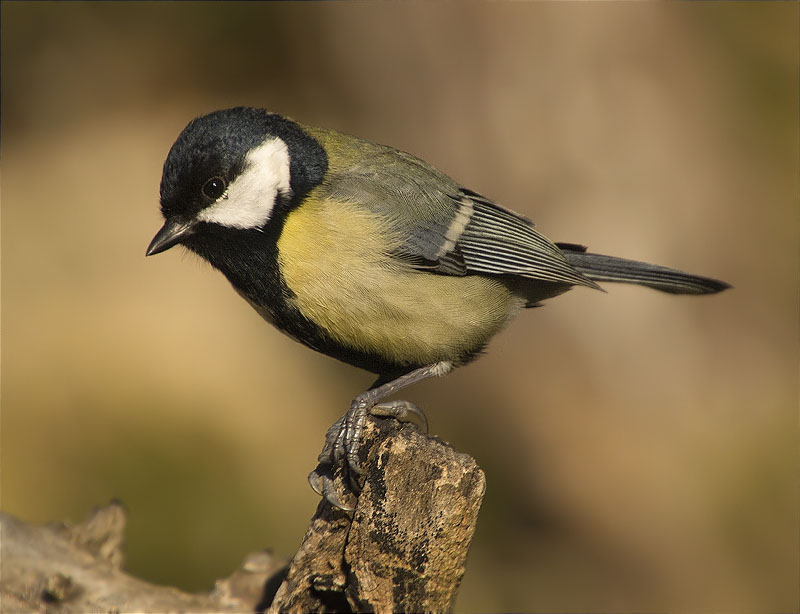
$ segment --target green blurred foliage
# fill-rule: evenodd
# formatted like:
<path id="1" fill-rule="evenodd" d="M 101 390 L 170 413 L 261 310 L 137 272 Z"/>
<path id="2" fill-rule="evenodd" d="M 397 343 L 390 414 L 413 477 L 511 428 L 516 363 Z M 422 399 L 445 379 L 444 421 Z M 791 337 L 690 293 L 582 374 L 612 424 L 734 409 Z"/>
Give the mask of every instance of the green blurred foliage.
<path id="1" fill-rule="evenodd" d="M 798 327 L 798 8 L 796 3 L 141 3 L 3 2 L 2 9 L 2 507 L 28 521 L 78 520 L 93 506 L 118 496 L 130 510 L 128 569 L 141 577 L 190 589 L 207 589 L 251 551 L 266 547 L 290 557 L 315 509 L 316 498 L 305 483 L 328 426 L 370 381 L 368 375 L 307 351 L 269 328 L 207 267 L 176 253 L 145 260 L 142 252 L 160 223 L 157 204 L 161 164 L 175 136 L 193 116 L 218 108 L 246 103 L 399 147 L 427 159 L 463 183 L 532 218 L 549 237 L 726 279 L 735 290 L 697 300 L 613 287 L 606 296 L 577 290 L 521 317 L 490 345 L 488 356 L 442 380 L 415 386 L 408 397 L 426 407 L 434 432 L 475 457 L 487 472 L 488 489 L 458 606 L 459 611 L 795 610 L 798 599 L 796 474 Z"/>

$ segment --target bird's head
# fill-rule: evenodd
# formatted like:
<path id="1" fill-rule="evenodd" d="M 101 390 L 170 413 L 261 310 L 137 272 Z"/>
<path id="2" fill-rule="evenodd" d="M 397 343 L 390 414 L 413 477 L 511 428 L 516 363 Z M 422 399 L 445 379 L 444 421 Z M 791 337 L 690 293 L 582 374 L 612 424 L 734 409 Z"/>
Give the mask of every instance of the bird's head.
<path id="1" fill-rule="evenodd" d="M 165 161 L 160 189 L 160 203 L 165 222 L 148 246 L 147 255 L 160 253 L 213 226 L 242 230 L 263 229 L 280 209 L 289 207 L 322 181 L 327 169 L 327 157 L 321 145 L 295 122 L 262 109 L 238 107 L 206 114 L 190 122 L 177 138 Z"/>

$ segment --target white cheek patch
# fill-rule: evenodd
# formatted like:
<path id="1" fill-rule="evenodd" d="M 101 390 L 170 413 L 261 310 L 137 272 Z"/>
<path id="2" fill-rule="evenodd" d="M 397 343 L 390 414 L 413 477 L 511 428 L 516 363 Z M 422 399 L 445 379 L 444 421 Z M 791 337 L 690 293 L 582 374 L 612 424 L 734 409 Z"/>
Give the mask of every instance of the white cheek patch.
<path id="1" fill-rule="evenodd" d="M 269 220 L 278 195 L 287 195 L 290 191 L 290 158 L 287 145 L 280 138 L 273 138 L 256 147 L 246 155 L 243 171 L 228 187 L 224 195 L 197 215 L 198 220 L 233 228 L 244 229 L 260 228 Z"/>

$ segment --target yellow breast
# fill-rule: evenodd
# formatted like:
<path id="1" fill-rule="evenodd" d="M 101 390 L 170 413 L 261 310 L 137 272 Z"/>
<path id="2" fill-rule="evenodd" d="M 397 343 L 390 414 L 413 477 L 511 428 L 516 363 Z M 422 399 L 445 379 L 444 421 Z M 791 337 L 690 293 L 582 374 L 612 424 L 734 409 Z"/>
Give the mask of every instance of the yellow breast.
<path id="1" fill-rule="evenodd" d="M 399 364 L 420 365 L 445 360 L 457 362 L 479 348 L 519 310 L 523 301 L 515 296 L 501 280 L 477 276 L 454 277 L 417 271 L 388 255 L 400 243 L 385 221 L 355 204 L 315 199 L 312 194 L 303 205 L 289 214 L 278 243 L 280 269 L 286 283 L 295 296 L 291 299 L 300 312 L 344 346 L 384 357 Z"/>

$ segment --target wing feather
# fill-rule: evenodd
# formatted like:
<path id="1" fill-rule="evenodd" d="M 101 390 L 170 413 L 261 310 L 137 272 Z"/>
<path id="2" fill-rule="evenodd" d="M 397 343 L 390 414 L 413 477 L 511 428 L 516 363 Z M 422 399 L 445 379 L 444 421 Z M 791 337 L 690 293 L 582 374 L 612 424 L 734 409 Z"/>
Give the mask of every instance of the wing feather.
<path id="1" fill-rule="evenodd" d="M 531 222 L 481 197 L 474 202 L 475 213 L 459 239 L 458 244 L 464 257 L 468 270 L 485 273 L 508 274 L 547 281 L 596 287 L 595 283 L 583 276 L 568 263 L 560 249 L 535 229 Z"/>
<path id="2" fill-rule="evenodd" d="M 476 274 L 514 276 L 573 285 L 597 286 L 568 263 L 560 249 L 536 230 L 528 219 L 496 204 L 480 194 L 459 186 L 450 178 L 418 158 L 390 148 L 363 142 L 359 156 L 364 162 L 339 169 L 326 179 L 327 198 L 359 204 L 385 219 L 401 244 L 390 252 L 393 257 L 418 270 L 450 275 Z"/>

